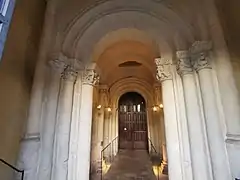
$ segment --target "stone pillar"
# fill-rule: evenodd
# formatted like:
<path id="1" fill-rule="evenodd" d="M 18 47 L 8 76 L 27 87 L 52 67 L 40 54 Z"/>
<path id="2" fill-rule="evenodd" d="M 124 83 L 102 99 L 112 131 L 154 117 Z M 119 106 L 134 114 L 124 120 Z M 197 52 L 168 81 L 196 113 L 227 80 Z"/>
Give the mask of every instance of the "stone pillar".
<path id="1" fill-rule="evenodd" d="M 97 112 L 96 120 L 97 122 L 97 127 L 96 131 L 97 135 L 95 151 L 93 156 L 94 166 L 95 166 L 94 168 L 97 172 L 96 171 L 97 175 L 100 175 L 101 161 L 102 163 L 101 155 L 101 151 L 103 148 L 103 138 L 104 124 L 104 120 L 105 106 L 106 108 L 108 103 L 107 98 L 108 86 L 104 85 L 100 85 L 102 86 L 99 86 L 99 97 L 98 105 L 101 105 L 101 108 L 96 110 Z"/>
<path id="2" fill-rule="evenodd" d="M 56 125 L 55 148 L 55 152 L 53 170 L 53 179 L 56 180 L 67 180 L 68 172 L 69 147 L 70 139 L 70 132 L 72 113 L 73 95 L 74 89 L 74 85 L 76 80 L 77 74 L 74 69 L 70 66 L 68 66 L 64 71 L 62 75 L 62 86 L 59 99 L 58 110 L 58 116 Z"/>
<path id="3" fill-rule="evenodd" d="M 166 59 L 162 58 L 156 58 L 155 62 L 157 66 L 157 79 L 161 82 L 162 86 L 162 94 L 164 107 L 165 125 L 166 136 L 167 146 L 168 158 L 169 166 L 168 164 L 169 170 L 169 179 L 174 179 L 183 180 L 182 163 L 180 148 L 180 141 L 178 131 L 179 126 L 178 123 L 176 115 L 176 111 L 174 94 L 174 90 L 172 76 L 172 65 L 170 61 Z"/>
<path id="4" fill-rule="evenodd" d="M 197 180 L 201 180 L 203 179 L 207 180 L 212 179 L 211 170 L 209 151 L 207 143 L 205 127 L 205 124 L 201 115 L 201 111 L 198 96 L 195 77 L 193 72 L 193 68 L 191 64 L 189 55 L 188 51 L 178 51 L 177 54 L 178 61 L 177 68 L 178 73 L 182 77 L 184 94 L 186 110 L 188 124 L 188 128 L 190 140 L 190 146 L 192 158 L 193 175 L 193 179 Z"/>
<path id="5" fill-rule="evenodd" d="M 200 42 L 195 42 L 191 49 L 192 63 L 199 77 L 201 93 L 203 102 L 204 113 L 207 127 L 207 132 L 209 144 L 211 158 L 211 162 L 213 169 L 213 173 L 214 179 L 218 180 L 222 180 L 231 179 L 231 175 L 229 169 L 226 147 L 225 146 L 223 134 L 221 127 L 218 109 L 217 104 L 216 96 L 214 88 L 214 84 L 212 74 L 212 68 L 210 63 L 211 57 L 210 58 L 211 42 L 202 41 Z"/>
<path id="6" fill-rule="evenodd" d="M 168 174 L 168 161 L 167 154 L 167 150 L 165 142 L 162 144 L 162 155 L 163 159 L 161 165 L 161 173 L 164 174 Z"/>
<path id="7" fill-rule="evenodd" d="M 59 60 L 54 60 L 49 62 L 50 70 L 50 81 L 48 85 L 47 94 L 46 93 L 47 99 L 46 106 L 44 112 L 45 112 L 43 120 L 43 126 L 41 132 L 42 132 L 41 137 L 41 145 L 39 166 L 38 179 L 51 180 L 52 168 L 53 153 L 55 129 L 56 118 L 57 114 L 57 108 L 59 95 L 61 74 L 63 71 L 65 67 L 65 63 L 63 61 Z"/>
<path id="8" fill-rule="evenodd" d="M 47 3 L 46 13 L 45 14 L 44 26 L 40 44 L 40 48 L 34 76 L 34 80 L 31 92 L 27 122 L 26 127 L 23 138 L 21 142 L 20 150 L 19 155 L 18 162 L 17 162 L 19 169 L 25 169 L 25 180 L 32 180 L 37 178 L 38 166 L 39 157 L 40 141 L 40 132 L 41 116 L 43 103 L 44 89 L 46 78 L 45 74 L 47 74 L 46 61 L 49 51 L 51 45 L 52 38 L 51 38 L 54 31 L 55 17 L 55 11 L 57 0 L 52 0 Z"/>
<path id="9" fill-rule="evenodd" d="M 73 101 L 72 116 L 71 128 L 70 137 L 69 152 L 68 171 L 68 179 L 72 180 L 77 179 L 77 174 L 78 170 L 77 165 L 77 150 L 79 143 L 78 144 L 79 125 L 78 120 L 79 120 L 81 104 L 81 100 L 82 94 L 81 95 L 82 83 L 82 78 L 81 73 L 78 73 L 78 74 L 74 89 Z"/>
<path id="10" fill-rule="evenodd" d="M 93 69 L 87 69 L 83 72 L 82 87 L 82 93 L 83 95 L 81 101 L 80 119 L 79 120 L 80 126 L 79 133 L 79 137 L 78 144 L 79 142 L 78 151 L 78 175 L 77 179 L 85 180 L 89 180 L 90 164 L 91 144 L 91 138 L 92 120 L 93 100 L 93 86 L 97 84 L 99 80 L 99 77 Z"/>

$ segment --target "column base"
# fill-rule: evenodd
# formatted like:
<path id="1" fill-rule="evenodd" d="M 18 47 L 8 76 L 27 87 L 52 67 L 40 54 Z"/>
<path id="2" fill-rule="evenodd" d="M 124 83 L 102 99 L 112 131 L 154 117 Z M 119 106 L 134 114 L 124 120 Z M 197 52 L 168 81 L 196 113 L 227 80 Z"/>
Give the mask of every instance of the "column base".
<path id="1" fill-rule="evenodd" d="M 26 180 L 30 180 L 37 179 L 37 172 L 39 155 L 40 143 L 40 139 L 39 134 L 34 134 L 36 135 L 29 135 L 23 139 L 21 143 L 21 147 L 17 164 L 17 166 L 19 169 L 23 169 L 25 172 L 24 179 Z M 16 178 L 17 180 L 21 178 L 18 175 Z"/>
<path id="2" fill-rule="evenodd" d="M 102 175 L 103 169 L 102 161 L 100 160 L 95 160 L 97 161 L 93 161 L 91 164 L 91 180 L 100 180 Z"/>
<path id="3" fill-rule="evenodd" d="M 167 162 L 163 161 L 162 161 L 160 169 L 161 169 L 161 174 L 169 175 L 168 174 L 168 166 Z"/>
<path id="4" fill-rule="evenodd" d="M 234 175 L 232 176 L 238 180 L 239 178 L 240 180 L 240 169 L 237 167 L 240 167 L 240 159 L 239 155 L 240 151 L 240 136 L 239 134 L 235 135 L 231 134 L 227 134 L 226 143 L 227 150 L 229 159 L 231 174 Z"/>

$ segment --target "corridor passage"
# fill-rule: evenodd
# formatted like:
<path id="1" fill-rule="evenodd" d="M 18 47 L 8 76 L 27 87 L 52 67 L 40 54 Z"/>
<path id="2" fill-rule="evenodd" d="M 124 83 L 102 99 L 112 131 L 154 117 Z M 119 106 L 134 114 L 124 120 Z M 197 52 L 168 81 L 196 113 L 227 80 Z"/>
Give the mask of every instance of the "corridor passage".
<path id="1" fill-rule="evenodd" d="M 143 150 L 120 150 L 116 158 L 111 167 L 106 175 L 105 174 L 104 180 L 155 180 L 157 179 L 154 174 L 152 168 L 151 162 L 148 154 L 147 151 Z M 159 179 L 162 180 L 167 180 L 167 177 L 163 176 Z"/>

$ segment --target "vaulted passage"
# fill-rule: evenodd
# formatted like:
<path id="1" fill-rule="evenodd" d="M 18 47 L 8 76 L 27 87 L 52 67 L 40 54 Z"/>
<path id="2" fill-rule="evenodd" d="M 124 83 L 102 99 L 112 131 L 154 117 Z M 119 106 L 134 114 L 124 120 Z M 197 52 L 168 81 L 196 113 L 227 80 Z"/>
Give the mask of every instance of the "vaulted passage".
<path id="1" fill-rule="evenodd" d="M 143 149 L 147 150 L 148 146 L 148 142 L 147 127 L 147 123 L 146 108 L 145 101 L 143 97 L 137 93 L 131 92 L 125 94 L 120 98 L 119 103 L 119 149 Z"/>
<path id="2" fill-rule="evenodd" d="M 240 131 L 239 94 L 236 90 L 229 57 L 215 7 L 214 0 L 188 0 L 182 1 L 172 0 L 48 0 L 43 35 L 39 52 L 39 60 L 36 69 L 28 113 L 28 121 L 21 130 L 14 126 L 14 130 L 23 132 L 21 141 L 18 161 L 19 169 L 25 170 L 24 180 L 126 180 L 130 179 L 139 180 L 154 180 L 161 176 L 173 180 L 226 180 L 235 179 L 240 172 L 240 158 L 239 153 Z M 19 120 L 4 115 L 2 110 L 4 121 L 13 125 Z M 13 97 L 22 95 L 21 87 Z M 0 102 L 10 102 L 5 96 Z M 21 110 L 21 114 L 26 114 L 26 109 L 16 108 Z M 24 34 L 24 39 L 28 39 L 31 35 Z M 34 48 L 36 43 L 26 43 Z M 17 79 L 11 76 L 9 83 Z M 17 75 L 26 73 L 21 72 L 13 71 Z M 23 21 L 25 26 L 29 26 L 29 32 L 33 29 Z M 9 91 L 12 85 L 3 91 Z M 25 79 L 21 85 L 25 87 Z M 1 130 L 5 132 L 5 125 Z M 5 142 L 6 138 L 2 136 Z"/>

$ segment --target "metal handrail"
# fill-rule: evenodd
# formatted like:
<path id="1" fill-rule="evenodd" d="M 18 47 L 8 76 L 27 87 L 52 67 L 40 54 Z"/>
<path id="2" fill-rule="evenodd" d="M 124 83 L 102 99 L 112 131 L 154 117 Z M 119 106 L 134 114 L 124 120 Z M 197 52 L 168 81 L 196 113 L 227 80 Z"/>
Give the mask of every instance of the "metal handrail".
<path id="1" fill-rule="evenodd" d="M 153 149 L 156 154 L 157 152 L 157 151 L 155 147 L 150 138 L 148 138 L 149 141 L 152 149 Z"/>
<path id="2" fill-rule="evenodd" d="M 24 170 L 20 170 L 15 167 L 4 160 L 2 159 L 0 159 L 0 163 L 1 162 L 15 171 L 21 174 L 21 180 L 24 180 Z"/>
<path id="3" fill-rule="evenodd" d="M 103 154 L 106 149 L 110 146 L 114 144 L 113 143 L 118 139 L 118 136 L 116 137 L 108 144 L 101 150 L 101 180 L 102 180 L 103 174 L 102 172 L 103 168 L 102 163 L 103 165 Z M 113 152 L 111 152 L 111 157 L 113 154 Z M 111 149 L 112 151 L 112 148 Z"/>

